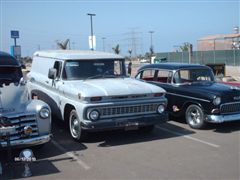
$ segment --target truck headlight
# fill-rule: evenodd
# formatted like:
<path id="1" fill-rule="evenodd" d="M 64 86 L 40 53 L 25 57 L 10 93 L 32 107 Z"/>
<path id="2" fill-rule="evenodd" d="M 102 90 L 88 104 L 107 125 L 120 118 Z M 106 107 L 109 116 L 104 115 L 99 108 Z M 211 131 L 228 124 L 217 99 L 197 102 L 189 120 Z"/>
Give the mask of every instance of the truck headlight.
<path id="1" fill-rule="evenodd" d="M 48 108 L 42 108 L 39 112 L 40 117 L 44 119 L 48 118 L 50 116 L 50 112 Z"/>
<path id="2" fill-rule="evenodd" d="M 219 97 L 215 97 L 213 101 L 214 106 L 215 105 L 219 105 L 221 102 L 221 98 Z"/>
<path id="3" fill-rule="evenodd" d="M 97 110 L 94 110 L 90 111 L 88 115 L 89 119 L 93 120 L 94 121 L 98 119 L 100 115 L 98 111 Z"/>
<path id="4" fill-rule="evenodd" d="M 163 113 L 165 110 L 165 106 L 162 104 L 158 106 L 157 111 L 159 114 Z"/>

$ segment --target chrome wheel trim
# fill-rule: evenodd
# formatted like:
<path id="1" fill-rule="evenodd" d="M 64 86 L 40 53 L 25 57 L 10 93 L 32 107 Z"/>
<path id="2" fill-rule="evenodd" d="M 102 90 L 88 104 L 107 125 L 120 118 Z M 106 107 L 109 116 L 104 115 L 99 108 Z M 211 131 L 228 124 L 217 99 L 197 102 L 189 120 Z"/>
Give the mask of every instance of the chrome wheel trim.
<path id="1" fill-rule="evenodd" d="M 194 107 L 191 107 L 188 111 L 187 117 L 189 124 L 193 125 L 194 126 L 198 125 L 200 124 L 202 120 L 200 119 L 202 119 L 201 114 L 199 109 Z"/>
<path id="2" fill-rule="evenodd" d="M 69 123 L 70 125 L 70 130 L 72 137 L 76 139 L 80 137 L 81 133 L 80 121 L 79 120 L 75 114 L 71 114 L 70 117 Z"/>

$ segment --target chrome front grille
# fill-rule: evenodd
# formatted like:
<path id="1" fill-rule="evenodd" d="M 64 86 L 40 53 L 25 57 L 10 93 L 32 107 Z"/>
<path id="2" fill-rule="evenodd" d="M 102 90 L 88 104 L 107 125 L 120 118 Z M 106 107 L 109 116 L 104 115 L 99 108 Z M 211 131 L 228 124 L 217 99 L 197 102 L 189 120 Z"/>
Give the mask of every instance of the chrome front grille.
<path id="1" fill-rule="evenodd" d="M 220 108 L 222 114 L 231 113 L 235 113 L 240 112 L 240 102 L 236 102 L 238 103 L 230 103 L 222 104 Z"/>
<path id="2" fill-rule="evenodd" d="M 11 116 L 7 117 L 10 121 L 12 125 L 10 125 L 15 127 L 15 132 L 10 134 L 10 140 L 15 140 L 24 139 L 32 137 L 35 137 L 39 135 L 37 122 L 35 114 L 26 114 L 28 115 Z M 26 126 L 30 126 L 32 129 L 32 133 L 28 136 L 27 137 L 24 133 L 24 127 Z M 1 137 L 0 141 L 4 141 L 5 140 L 4 137 Z"/>
<path id="3" fill-rule="evenodd" d="M 148 114 L 155 113 L 157 112 L 157 108 L 159 105 L 159 103 L 154 103 L 152 104 L 148 104 L 134 105 L 118 106 L 106 107 L 102 107 L 98 109 L 100 113 L 101 118 L 117 117 L 126 116 L 139 115 L 144 114 Z"/>

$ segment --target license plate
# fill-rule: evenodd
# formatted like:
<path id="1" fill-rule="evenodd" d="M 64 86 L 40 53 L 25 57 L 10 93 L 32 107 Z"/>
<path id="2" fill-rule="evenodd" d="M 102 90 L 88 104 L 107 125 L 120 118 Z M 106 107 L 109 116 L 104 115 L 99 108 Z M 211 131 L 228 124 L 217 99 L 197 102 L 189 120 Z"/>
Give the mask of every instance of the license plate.
<path id="1" fill-rule="evenodd" d="M 15 127 L 16 126 L 13 126 L 9 127 L 1 127 L 0 130 L 0 134 L 2 135 L 6 135 L 7 133 L 12 134 L 14 134 L 16 132 Z"/>
<path id="2" fill-rule="evenodd" d="M 127 125 L 126 123 L 125 130 L 127 131 L 134 130 L 138 130 L 139 126 L 139 123 L 128 123 Z"/>

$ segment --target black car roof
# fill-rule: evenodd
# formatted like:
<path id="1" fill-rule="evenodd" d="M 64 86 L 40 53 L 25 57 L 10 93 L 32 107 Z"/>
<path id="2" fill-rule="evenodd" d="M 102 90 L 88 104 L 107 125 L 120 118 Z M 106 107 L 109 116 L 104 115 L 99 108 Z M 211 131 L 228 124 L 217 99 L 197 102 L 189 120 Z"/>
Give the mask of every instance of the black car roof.
<path id="1" fill-rule="evenodd" d="M 4 52 L 0 51 L 0 66 L 21 66 L 20 62 L 15 58 L 9 54 Z"/>
<path id="2" fill-rule="evenodd" d="M 144 69 L 155 69 L 153 68 L 160 69 L 165 69 L 174 70 L 188 68 L 208 68 L 207 66 L 196 64 L 179 63 L 178 63 L 159 63 L 155 64 L 150 64 L 142 66 L 138 71 L 140 71 Z"/>

